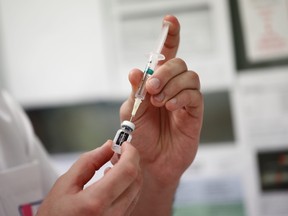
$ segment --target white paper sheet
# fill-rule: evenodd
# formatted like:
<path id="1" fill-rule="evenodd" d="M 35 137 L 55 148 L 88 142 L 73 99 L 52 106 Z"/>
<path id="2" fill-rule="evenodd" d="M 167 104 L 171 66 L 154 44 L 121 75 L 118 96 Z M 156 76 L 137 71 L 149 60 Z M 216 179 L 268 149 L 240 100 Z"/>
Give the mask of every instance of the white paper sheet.
<path id="1" fill-rule="evenodd" d="M 243 29 L 244 41 L 248 59 L 251 62 L 257 62 L 269 60 L 279 59 L 288 57 L 288 0 L 267 0 L 263 1 L 257 0 L 239 0 L 240 18 Z"/>

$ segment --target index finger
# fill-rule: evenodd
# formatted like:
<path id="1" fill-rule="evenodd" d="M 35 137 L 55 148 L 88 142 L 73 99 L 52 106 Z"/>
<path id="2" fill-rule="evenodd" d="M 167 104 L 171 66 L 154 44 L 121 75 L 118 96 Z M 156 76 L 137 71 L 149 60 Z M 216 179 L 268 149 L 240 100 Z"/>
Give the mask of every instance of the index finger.
<path id="1" fill-rule="evenodd" d="M 97 148 L 93 150 L 82 154 L 80 157 L 70 168 L 62 177 L 63 181 L 65 182 L 65 186 L 70 189 L 71 188 L 77 188 L 77 190 L 82 190 L 85 184 L 92 178 L 95 173 L 95 171 L 99 170 L 105 163 L 109 161 L 113 154 L 113 152 L 111 149 L 112 141 L 108 140 L 102 146 Z"/>
<path id="2" fill-rule="evenodd" d="M 140 161 L 140 157 L 137 150 L 130 143 L 124 142 L 122 146 L 123 151 L 119 160 L 111 170 L 107 173 L 98 181 L 94 183 L 87 188 L 90 192 L 88 197 L 94 197 L 95 199 L 99 199 L 99 194 L 101 194 L 101 199 L 104 205 L 108 205 L 116 199 L 136 180 L 140 171 L 139 165 Z"/>

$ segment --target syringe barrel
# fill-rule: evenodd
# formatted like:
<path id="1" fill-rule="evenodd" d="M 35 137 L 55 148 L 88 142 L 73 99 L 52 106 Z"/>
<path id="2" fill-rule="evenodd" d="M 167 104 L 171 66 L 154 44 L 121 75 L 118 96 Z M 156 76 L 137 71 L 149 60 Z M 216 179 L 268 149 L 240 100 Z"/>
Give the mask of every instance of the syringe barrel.
<path id="1" fill-rule="evenodd" d="M 160 53 L 151 52 L 149 57 L 149 61 L 147 67 L 148 68 L 151 70 L 152 70 L 152 74 L 149 75 L 152 75 L 153 74 L 156 67 L 159 61 L 164 60 L 165 58 L 165 56 Z"/>
<path id="2" fill-rule="evenodd" d="M 149 77 L 153 74 L 155 69 L 157 65 L 159 60 L 162 60 L 166 58 L 161 54 L 152 52 L 151 54 L 150 52 L 149 60 L 144 71 L 143 77 L 140 85 L 135 95 L 135 98 L 140 98 L 138 99 L 144 100 L 146 93 L 146 82 Z"/>
<path id="3" fill-rule="evenodd" d="M 135 95 L 135 98 L 139 98 L 139 99 L 143 100 L 145 99 L 146 91 L 147 93 L 146 87 L 146 83 L 147 79 L 151 76 L 150 75 L 149 73 L 145 73 L 145 71 L 140 85 Z"/>

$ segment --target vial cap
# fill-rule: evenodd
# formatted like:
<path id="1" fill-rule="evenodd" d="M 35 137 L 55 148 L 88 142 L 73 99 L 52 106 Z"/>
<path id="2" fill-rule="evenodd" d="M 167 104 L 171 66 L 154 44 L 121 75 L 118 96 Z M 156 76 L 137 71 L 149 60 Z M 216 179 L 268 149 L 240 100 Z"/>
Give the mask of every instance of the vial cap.
<path id="1" fill-rule="evenodd" d="M 135 128 L 135 127 L 134 123 L 133 123 L 129 121 L 126 120 L 121 123 L 121 127 L 126 126 L 124 127 L 128 127 L 132 129 L 133 132 Z"/>

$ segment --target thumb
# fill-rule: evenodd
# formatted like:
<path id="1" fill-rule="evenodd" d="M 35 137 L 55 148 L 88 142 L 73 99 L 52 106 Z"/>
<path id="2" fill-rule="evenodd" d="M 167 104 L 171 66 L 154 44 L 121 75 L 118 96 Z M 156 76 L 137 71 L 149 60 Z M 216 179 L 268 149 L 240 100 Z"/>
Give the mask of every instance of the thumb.
<path id="1" fill-rule="evenodd" d="M 143 77 L 143 71 L 142 71 L 138 69 L 132 69 L 129 74 L 129 77 L 128 77 L 132 88 L 131 97 L 132 98 L 134 99 L 135 94 L 138 89 L 139 86 Z"/>
<path id="2" fill-rule="evenodd" d="M 95 172 L 96 171 L 100 169 L 105 163 L 109 161 L 113 154 L 113 152 L 111 149 L 112 141 L 108 140 L 102 146 L 91 151 L 85 153 L 80 156 L 80 157 L 72 166 L 66 173 L 63 177 L 65 182 L 65 179 L 67 179 L 66 184 L 67 182 L 67 187 L 75 187 L 75 185 L 78 190 L 82 190 L 85 184 L 94 176 Z"/>

